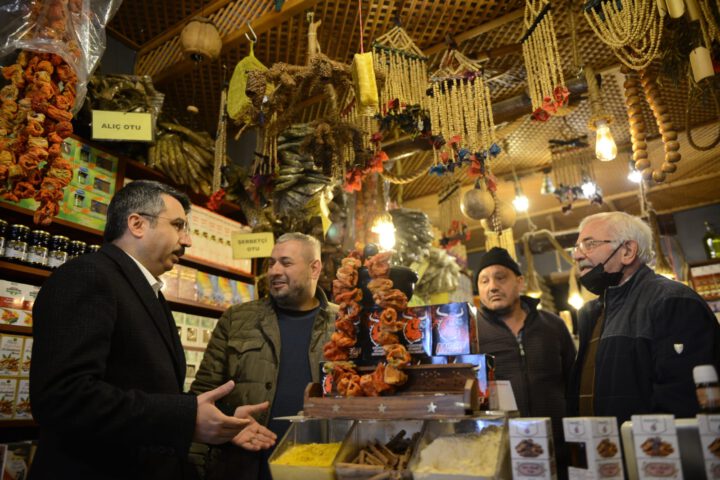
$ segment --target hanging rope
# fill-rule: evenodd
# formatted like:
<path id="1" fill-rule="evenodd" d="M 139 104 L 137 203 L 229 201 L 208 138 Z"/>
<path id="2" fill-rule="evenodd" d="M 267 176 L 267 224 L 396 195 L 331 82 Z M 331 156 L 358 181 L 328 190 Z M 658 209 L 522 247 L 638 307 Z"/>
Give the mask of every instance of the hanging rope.
<path id="1" fill-rule="evenodd" d="M 360 38 L 359 42 L 360 52 L 362 55 L 364 52 L 364 35 L 362 15 L 362 0 L 358 0 L 358 8 L 359 24 Z"/>
<path id="2" fill-rule="evenodd" d="M 703 151 L 707 151 L 715 148 L 720 142 L 720 128 L 718 129 L 718 133 L 715 138 L 710 144 L 701 146 L 696 143 L 692 136 L 691 113 L 695 104 L 700 100 L 702 91 L 692 80 L 691 75 L 689 75 L 690 78 L 688 90 L 688 97 L 685 121 L 688 142 L 694 150 Z M 710 90 L 712 94 L 716 114 L 720 115 L 720 102 L 718 98 L 717 90 L 711 86 Z"/>

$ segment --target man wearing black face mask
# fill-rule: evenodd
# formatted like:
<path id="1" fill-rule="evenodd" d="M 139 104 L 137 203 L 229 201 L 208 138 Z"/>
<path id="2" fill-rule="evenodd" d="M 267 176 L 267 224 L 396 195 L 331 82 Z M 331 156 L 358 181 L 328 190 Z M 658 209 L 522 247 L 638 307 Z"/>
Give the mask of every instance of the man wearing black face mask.
<path id="1" fill-rule="evenodd" d="M 566 387 L 576 352 L 575 346 L 567 328 L 559 317 L 549 312 L 538 309 L 539 300 L 519 294 L 524 288 L 524 279 L 518 265 L 505 249 L 494 247 L 481 258 L 478 270 L 478 290 L 482 307 L 477 318 L 477 327 L 480 352 L 495 355 L 495 375 L 498 380 L 510 380 L 521 416 L 551 417 L 560 467 L 564 464 L 562 444 L 562 417 L 566 415 L 565 400 Z M 565 469 L 559 468 L 560 473 L 564 473 Z"/>
<path id="2" fill-rule="evenodd" d="M 583 286 L 600 297 L 585 305 L 579 312 L 579 328 L 580 346 L 568 391 L 570 412 L 584 416 L 615 416 L 620 424 L 634 414 L 670 413 L 678 417 L 693 417 L 699 410 L 692 375 L 693 366 L 712 363 L 717 367 L 720 362 L 720 326 L 706 303 L 694 291 L 682 284 L 654 273 L 647 265 L 653 258 L 651 229 L 640 219 L 621 212 L 610 212 L 589 216 L 583 220 L 574 253 Z"/>

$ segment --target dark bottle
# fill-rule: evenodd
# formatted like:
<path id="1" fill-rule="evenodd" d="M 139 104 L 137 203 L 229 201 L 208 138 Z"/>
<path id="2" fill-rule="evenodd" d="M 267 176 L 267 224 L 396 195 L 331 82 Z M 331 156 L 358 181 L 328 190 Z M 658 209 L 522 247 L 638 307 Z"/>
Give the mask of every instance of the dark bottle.
<path id="1" fill-rule="evenodd" d="M 47 231 L 39 230 L 33 230 L 30 234 L 29 239 L 29 243 L 27 255 L 27 262 L 35 266 L 39 266 L 43 267 L 47 266 L 48 260 L 48 246 L 50 239 L 50 235 Z"/>
<path id="2" fill-rule="evenodd" d="M 24 262 L 26 258 L 28 246 L 27 241 L 30 230 L 27 226 L 20 224 L 15 224 L 10 226 L 8 234 L 8 239 L 5 248 L 5 256 L 7 260 L 15 262 Z"/>
<path id="3" fill-rule="evenodd" d="M 720 258 L 720 234 L 716 233 L 710 223 L 706 221 L 705 226 L 706 231 L 703 237 L 703 246 L 705 250 L 708 259 L 715 259 Z"/>
<path id="4" fill-rule="evenodd" d="M 696 385 L 696 392 L 700 409 L 702 413 L 720 413 L 720 385 L 717 373 L 713 365 L 699 365 L 693 368 L 693 378 Z"/>
<path id="5" fill-rule="evenodd" d="M 4 255 L 6 243 L 6 238 L 8 227 L 8 223 L 4 220 L 0 220 L 0 257 L 3 257 Z"/>
<path id="6" fill-rule="evenodd" d="M 67 261 L 68 253 L 67 253 L 69 242 L 69 238 L 62 235 L 55 235 L 51 237 L 49 244 L 48 261 L 48 267 L 52 268 L 56 268 L 58 267 Z"/>

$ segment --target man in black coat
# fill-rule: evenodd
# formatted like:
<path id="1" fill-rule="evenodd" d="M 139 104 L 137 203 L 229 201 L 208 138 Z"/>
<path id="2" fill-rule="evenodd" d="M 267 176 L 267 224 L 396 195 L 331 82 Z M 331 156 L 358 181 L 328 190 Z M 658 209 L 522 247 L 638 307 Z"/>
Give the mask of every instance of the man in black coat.
<path id="1" fill-rule="evenodd" d="M 569 331 L 562 320 L 557 315 L 538 309 L 539 300 L 519 294 L 524 290 L 524 279 L 518 265 L 504 248 L 494 247 L 481 258 L 478 270 L 478 288 L 481 305 L 480 313 L 477 318 L 477 327 L 480 352 L 495 355 L 495 379 L 510 381 L 521 417 L 551 417 L 558 459 L 560 478 L 565 476 L 565 460 L 562 430 L 562 417 L 566 415 L 565 391 L 576 353 L 576 349 Z"/>
<path id="2" fill-rule="evenodd" d="M 171 313 L 160 291 L 159 275 L 173 268 L 190 244 L 187 215 L 191 205 L 186 195 L 157 182 L 135 181 L 117 192 L 108 208 L 105 244 L 98 253 L 82 256 L 60 267 L 42 286 L 34 306 L 34 338 L 30 387 L 33 415 L 40 427 L 39 445 L 30 473 L 31 480 L 56 479 L 191 479 L 185 460 L 192 440 L 216 444 L 230 441 L 247 449 L 269 446 L 264 429 L 248 416 L 267 405 L 242 407 L 232 416 L 225 416 L 213 403 L 233 389 L 232 381 L 199 396 L 182 393 L 186 365 L 182 348 Z"/>
<path id="3" fill-rule="evenodd" d="M 583 306 L 578 317 L 580 345 L 569 388 L 569 408 L 572 414 L 587 416 L 615 416 L 620 424 L 635 414 L 668 413 L 680 417 L 693 417 L 699 412 L 692 372 L 695 365 L 711 364 L 718 368 L 720 349 L 720 326 L 705 301 L 689 287 L 654 273 L 647 265 L 654 258 L 652 233 L 649 226 L 639 218 L 620 212 L 609 212 L 587 216 L 580 224 L 580 232 L 574 253 L 583 286 L 600 297 Z"/>

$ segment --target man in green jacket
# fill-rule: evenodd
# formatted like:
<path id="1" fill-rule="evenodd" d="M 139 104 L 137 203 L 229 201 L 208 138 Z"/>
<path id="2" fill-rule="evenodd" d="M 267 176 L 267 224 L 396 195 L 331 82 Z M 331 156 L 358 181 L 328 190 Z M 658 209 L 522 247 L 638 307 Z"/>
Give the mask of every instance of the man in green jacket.
<path id="1" fill-rule="evenodd" d="M 319 363 L 322 359 L 323 347 L 334 330 L 334 324 L 337 308 L 329 303 L 323 291 L 316 286 L 322 269 L 320 258 L 320 245 L 317 239 L 300 233 L 287 233 L 277 239 L 270 258 L 267 275 L 270 297 L 233 306 L 220 317 L 190 391 L 197 394 L 211 390 L 231 379 L 235 381 L 235 388 L 217 406 L 231 412 L 238 406 L 268 402 L 271 408 L 257 415 L 257 422 L 266 426 L 281 440 L 290 422 L 271 419 L 296 414 L 302 409 L 304 390 L 309 382 L 319 382 Z M 211 448 L 206 461 L 206 480 L 270 479 L 267 460 L 272 450 L 251 451 L 229 444 Z"/>

